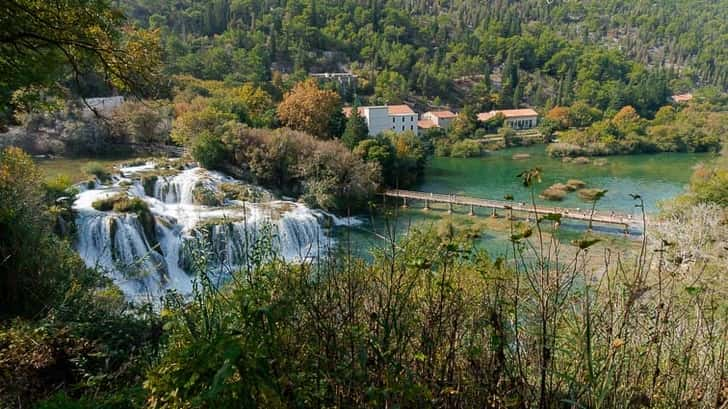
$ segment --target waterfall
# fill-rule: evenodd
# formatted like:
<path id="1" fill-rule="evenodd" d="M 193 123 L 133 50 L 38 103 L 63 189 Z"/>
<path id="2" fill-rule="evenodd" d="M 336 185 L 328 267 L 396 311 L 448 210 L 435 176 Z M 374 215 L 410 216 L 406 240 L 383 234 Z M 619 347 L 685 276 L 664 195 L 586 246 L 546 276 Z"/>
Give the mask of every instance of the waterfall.
<path id="1" fill-rule="evenodd" d="M 163 172 L 148 164 L 143 166 L 120 168 L 120 175 L 109 185 L 98 184 L 95 188 L 82 191 L 74 203 L 78 233 L 76 248 L 88 267 L 102 267 L 128 296 L 134 297 L 144 293 L 157 295 L 168 289 L 174 289 L 182 293 L 189 293 L 192 287 L 193 273 L 200 244 L 208 254 L 206 265 L 210 273 L 226 272 L 241 266 L 260 239 L 269 237 L 272 252 L 287 260 L 300 260 L 318 255 L 333 243 L 322 226 L 322 220 L 332 217 L 294 202 L 277 200 L 260 203 L 252 203 L 226 198 L 220 188 L 220 184 L 244 184 L 222 174 L 195 167 L 175 172 L 166 168 Z M 124 194 L 129 200 L 141 200 L 145 205 L 135 207 L 136 214 L 125 209 L 102 211 L 93 207 L 95 201 L 117 197 Z"/>

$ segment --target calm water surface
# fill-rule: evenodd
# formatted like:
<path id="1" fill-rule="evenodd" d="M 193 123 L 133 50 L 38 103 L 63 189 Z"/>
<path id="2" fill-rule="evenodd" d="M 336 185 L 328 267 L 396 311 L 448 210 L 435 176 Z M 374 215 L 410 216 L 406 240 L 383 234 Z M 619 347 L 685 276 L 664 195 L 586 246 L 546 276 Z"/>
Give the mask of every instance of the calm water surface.
<path id="1" fill-rule="evenodd" d="M 517 175 L 524 170 L 538 166 L 542 171 L 542 182 L 535 187 L 537 193 L 558 182 L 564 183 L 569 179 L 580 179 L 590 187 L 608 189 L 607 193 L 597 206 L 601 210 L 628 213 L 640 218 L 640 214 L 629 194 L 640 194 L 645 200 L 645 207 L 649 214 L 657 211 L 659 202 L 676 196 L 684 191 L 695 165 L 712 159 L 711 154 L 693 154 L 671 153 L 648 155 L 607 156 L 605 165 L 565 163 L 547 156 L 543 144 L 530 147 L 516 148 L 497 151 L 481 158 L 431 158 L 422 182 L 413 189 L 428 192 L 467 195 L 481 198 L 502 199 L 506 195 L 513 195 L 515 200 L 521 202 L 529 202 L 529 190 L 522 186 Z M 346 232 L 346 240 L 359 251 L 384 244 L 380 237 L 387 234 L 387 224 L 383 218 L 378 217 L 373 219 L 362 217 L 365 222 L 359 230 Z M 422 212 L 419 207 L 423 204 L 414 202 L 409 210 L 399 210 L 395 229 L 400 237 L 413 226 L 424 228 L 436 228 L 438 222 L 449 216 L 443 211 Z M 493 254 L 501 254 L 509 248 L 508 236 L 505 232 L 489 231 L 482 233 L 479 243 Z M 537 198 L 537 202 L 572 208 L 588 208 L 590 204 L 583 202 L 576 193 L 569 193 L 562 202 L 549 202 Z M 561 234 L 568 240 L 579 235 L 584 226 L 579 223 L 565 222 Z M 515 154 L 530 154 L 528 159 L 512 159 Z M 475 210 L 480 215 L 487 217 L 488 209 Z M 456 213 L 466 213 L 467 209 L 456 209 Z"/>
<path id="2" fill-rule="evenodd" d="M 707 154 L 666 153 L 662 154 L 617 156 L 607 157 L 604 165 L 564 163 L 546 156 L 543 144 L 531 147 L 508 149 L 494 152 L 486 157 L 465 159 L 453 158 L 431 158 L 424 179 L 416 189 L 429 192 L 459 194 L 492 199 L 501 199 L 508 194 L 513 195 L 516 201 L 529 201 L 529 191 L 521 185 L 517 175 L 524 170 L 536 167 L 542 168 L 542 182 L 537 185 L 537 193 L 558 182 L 564 183 L 569 179 L 578 179 L 587 183 L 587 187 L 603 188 L 609 190 L 598 206 L 601 210 L 635 213 L 634 202 L 629 195 L 635 193 L 643 196 L 648 212 L 655 212 L 660 201 L 674 197 L 682 192 L 689 181 L 693 167 L 700 162 L 710 160 L 712 156 Z M 582 208 L 589 206 L 578 198 L 577 193 L 569 193 L 562 202 L 549 202 L 537 199 L 538 202 L 567 207 Z M 513 159 L 514 154 L 529 154 L 529 159 Z"/>

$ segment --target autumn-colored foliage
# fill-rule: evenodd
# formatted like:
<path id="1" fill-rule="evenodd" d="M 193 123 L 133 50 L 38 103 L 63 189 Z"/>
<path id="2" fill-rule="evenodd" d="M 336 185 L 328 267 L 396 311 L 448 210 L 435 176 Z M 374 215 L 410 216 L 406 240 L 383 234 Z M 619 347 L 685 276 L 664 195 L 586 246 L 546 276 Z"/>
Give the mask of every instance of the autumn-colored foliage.
<path id="1" fill-rule="evenodd" d="M 341 104 L 339 95 L 333 91 L 320 89 L 314 79 L 310 79 L 295 85 L 291 91 L 287 93 L 278 107 L 278 117 L 283 125 L 295 130 L 302 131 L 321 138 L 333 138 L 330 125 L 332 119 L 335 115 L 340 114 Z"/>
<path id="2" fill-rule="evenodd" d="M 559 129 L 566 129 L 570 126 L 569 109 L 566 107 L 561 106 L 557 106 L 548 111 L 546 115 L 546 119 L 554 121 L 558 124 Z"/>
<path id="3" fill-rule="evenodd" d="M 631 106 L 628 105 L 621 108 L 614 116 L 612 120 L 616 123 L 631 122 L 639 121 L 640 117 L 636 110 Z"/>

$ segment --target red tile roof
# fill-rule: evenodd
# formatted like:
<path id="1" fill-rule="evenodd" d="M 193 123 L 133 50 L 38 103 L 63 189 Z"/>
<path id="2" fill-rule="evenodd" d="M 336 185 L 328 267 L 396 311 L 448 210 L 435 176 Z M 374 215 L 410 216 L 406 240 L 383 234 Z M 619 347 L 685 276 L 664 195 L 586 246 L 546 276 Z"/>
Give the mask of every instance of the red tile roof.
<path id="1" fill-rule="evenodd" d="M 430 111 L 429 113 L 434 116 L 440 119 L 449 119 L 454 118 L 458 115 L 450 111 Z"/>
<path id="2" fill-rule="evenodd" d="M 418 127 L 422 129 L 428 129 L 437 127 L 437 125 L 432 121 L 428 119 L 422 119 L 424 120 L 419 120 L 417 123 Z"/>
<path id="3" fill-rule="evenodd" d="M 343 107 L 342 110 L 344 114 L 347 118 L 351 115 L 353 108 L 354 107 Z M 359 107 L 358 110 L 360 116 L 363 116 L 364 114 L 364 109 L 363 107 Z"/>
<path id="4" fill-rule="evenodd" d="M 502 110 L 498 110 L 487 112 L 480 113 L 477 115 L 479 121 L 485 121 L 493 117 L 499 113 L 502 113 L 506 119 L 538 116 L 538 113 L 532 109 L 528 108 L 526 109 L 516 109 Z"/>
<path id="5" fill-rule="evenodd" d="M 415 115 L 415 112 L 408 106 L 403 104 L 401 105 L 390 105 L 385 107 L 388 109 L 388 114 L 392 116 L 411 115 Z M 342 110 L 345 116 L 348 117 L 350 116 L 353 108 L 351 107 L 343 107 Z M 372 107 L 359 107 L 358 110 L 359 114 L 363 116 L 367 108 L 374 108 Z"/>
<path id="6" fill-rule="evenodd" d="M 693 97 L 693 95 L 689 93 L 684 94 L 673 95 L 671 99 L 675 102 L 681 103 L 682 102 L 686 102 L 690 101 Z"/>
<path id="7" fill-rule="evenodd" d="M 413 115 L 416 113 L 407 105 L 401 104 L 403 105 L 391 105 L 387 106 L 389 115 Z"/>

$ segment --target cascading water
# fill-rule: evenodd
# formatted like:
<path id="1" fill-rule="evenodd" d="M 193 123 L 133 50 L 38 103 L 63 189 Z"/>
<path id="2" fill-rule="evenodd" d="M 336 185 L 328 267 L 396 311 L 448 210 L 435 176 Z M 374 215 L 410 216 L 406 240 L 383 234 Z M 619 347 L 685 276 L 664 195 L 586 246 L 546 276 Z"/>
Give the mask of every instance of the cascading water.
<path id="1" fill-rule="evenodd" d="M 74 204 L 78 229 L 77 249 L 88 266 L 104 268 L 128 296 L 135 297 L 142 294 L 157 295 L 167 289 L 175 289 L 183 293 L 190 293 L 193 277 L 189 273 L 198 270 L 199 243 L 203 243 L 207 268 L 211 273 L 230 270 L 242 265 L 257 241 L 264 236 L 269 238 L 274 251 L 286 260 L 299 260 L 317 255 L 332 244 L 321 225 L 326 217 L 335 224 L 348 222 L 293 202 L 270 200 L 259 203 L 241 200 L 239 192 L 269 199 L 271 195 L 259 188 L 249 186 L 219 173 L 195 167 L 182 170 L 158 169 L 152 162 L 142 166 L 120 168 L 120 175 L 107 185 L 97 184 L 95 188 L 82 191 Z M 120 206 L 107 210 L 98 204 L 101 200 L 113 201 L 119 198 L 138 201 L 132 206 Z"/>

